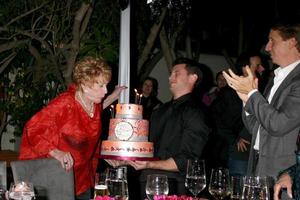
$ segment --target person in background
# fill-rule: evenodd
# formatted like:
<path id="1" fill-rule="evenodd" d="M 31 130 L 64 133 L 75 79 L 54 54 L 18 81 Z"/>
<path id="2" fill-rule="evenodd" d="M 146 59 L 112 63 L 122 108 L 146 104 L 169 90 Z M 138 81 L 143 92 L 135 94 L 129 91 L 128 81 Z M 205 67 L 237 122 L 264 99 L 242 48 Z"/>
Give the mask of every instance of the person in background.
<path id="1" fill-rule="evenodd" d="M 245 66 L 247 66 L 248 65 L 254 77 L 256 77 L 258 80 L 258 90 L 261 92 L 263 92 L 267 83 L 269 79 L 268 78 L 269 76 L 268 71 L 266 67 L 266 62 L 263 62 L 263 58 L 261 54 L 259 52 L 253 51 L 247 51 L 249 52 L 245 52 L 240 55 L 236 62 L 238 65 L 242 66 L 243 74 L 245 75 L 247 74 Z"/>
<path id="2" fill-rule="evenodd" d="M 142 95 L 141 100 L 141 104 L 143 107 L 143 119 L 149 120 L 151 117 L 153 110 L 158 108 L 163 103 L 157 98 L 158 92 L 158 82 L 155 78 L 151 77 L 146 77 L 142 83 L 141 86 L 140 90 Z M 139 191 L 140 186 L 139 181 L 140 171 L 138 171 L 131 167 L 127 167 L 128 181 L 128 186 L 130 197 L 130 199 L 134 200 L 136 199 L 140 199 L 140 194 L 135 191 Z M 126 164 L 126 162 L 123 163 Z"/>
<path id="3" fill-rule="evenodd" d="M 251 140 L 251 136 L 245 128 L 242 119 L 242 109 L 243 105 L 241 100 L 233 89 L 228 86 L 221 89 L 216 99 L 211 105 L 210 111 L 214 124 L 215 132 L 214 141 L 211 151 L 212 156 L 214 160 L 213 166 L 217 167 L 218 166 L 228 167 L 231 175 L 239 175 L 243 176 L 246 175 L 247 169 L 247 163 L 249 156 L 249 145 Z M 241 76 L 246 75 L 245 66 L 247 65 L 251 66 L 251 73 L 255 75 L 259 66 L 263 69 L 261 59 L 258 53 L 242 52 L 235 62 L 235 68 L 237 75 Z"/>
<path id="4" fill-rule="evenodd" d="M 194 99 L 192 96 L 192 91 L 200 82 L 202 78 L 201 64 L 186 58 L 180 58 L 174 61 L 173 66 L 169 80 L 170 89 L 173 95 L 173 99 L 169 102 L 165 103 L 153 112 L 150 121 L 150 130 L 149 141 L 154 143 L 154 157 L 159 158 L 159 161 L 129 161 L 129 164 L 137 170 L 142 170 L 140 179 L 141 187 L 141 199 L 145 199 L 145 187 L 147 175 L 158 173 L 167 175 L 170 189 L 169 194 L 175 194 L 179 195 L 186 194 L 186 190 L 184 185 L 186 169 L 187 159 L 200 158 L 202 150 L 207 141 L 210 130 L 205 123 L 203 114 L 198 103 Z"/>
<path id="5" fill-rule="evenodd" d="M 300 127 L 300 32 L 300 23 L 280 23 L 273 25 L 269 33 L 269 40 L 266 46 L 266 50 L 270 53 L 272 61 L 280 66 L 274 72 L 275 76 L 267 85 L 264 94 L 258 91 L 258 79 L 254 77 L 248 65 L 246 68 L 247 76 L 238 76 L 231 70 L 223 73 L 228 85 L 234 89 L 244 103 L 243 112 L 243 120 L 245 125 L 252 137 L 250 154 L 248 164 L 248 174 L 263 176 L 269 176 L 275 179 L 279 172 L 295 164 L 295 159 L 296 141 Z"/>
<path id="6" fill-rule="evenodd" d="M 246 175 L 250 149 L 251 136 L 245 127 L 243 122 L 239 129 L 232 129 L 237 131 L 236 134 L 237 134 L 234 140 L 229 147 L 229 153 L 228 166 L 230 174 L 235 175 L 239 175 L 243 176 Z M 265 86 L 265 82 L 266 82 L 264 74 L 266 71 L 264 65 L 263 67 L 263 62 L 262 57 L 259 52 L 253 51 L 248 51 L 242 53 L 237 59 L 235 66 L 237 71 L 237 75 L 243 76 L 247 76 L 247 74 L 245 66 L 249 66 L 251 72 L 253 76 L 259 79 L 258 85 L 259 91 L 263 91 Z M 234 92 L 233 96 L 237 99 L 239 99 L 239 113 L 236 113 L 236 116 L 239 116 L 239 120 L 242 120 L 242 109 L 243 105 L 236 92 L 232 89 L 230 90 Z M 240 123 L 235 123 L 238 124 Z"/>
<path id="7" fill-rule="evenodd" d="M 142 85 L 142 96 L 141 103 L 143 106 L 143 118 L 146 119 L 150 119 L 151 115 L 153 110 L 159 107 L 163 103 L 157 98 L 158 92 L 158 81 L 154 78 L 150 77 L 146 77 Z"/>
<path id="8" fill-rule="evenodd" d="M 245 52 L 244 55 L 247 59 L 249 64 L 247 65 L 249 66 L 252 73 L 257 76 L 257 75 L 262 76 L 264 71 L 265 71 L 265 67 L 263 65 L 261 55 L 257 52 Z M 244 74 L 246 72 L 245 68 L 244 70 Z M 244 66 L 246 66 L 245 64 Z"/>
<path id="9" fill-rule="evenodd" d="M 62 167 L 66 170 L 74 169 L 75 183 L 76 199 L 90 200 L 90 189 L 94 184 L 94 180 L 98 159 L 95 155 L 95 151 L 100 150 L 97 148 L 101 131 L 101 111 L 118 98 L 121 91 L 127 87 L 122 86 L 118 87 L 102 102 L 107 92 L 107 85 L 111 78 L 111 69 L 105 61 L 99 58 L 85 57 L 74 66 L 73 73 L 73 79 L 74 83 L 69 86 L 68 90 L 59 95 L 55 98 L 45 107 L 33 116 L 26 124 L 24 128 L 19 159 L 24 160 L 28 159 L 55 158 L 60 162 Z"/>
<path id="10" fill-rule="evenodd" d="M 202 98 L 202 102 L 207 106 L 209 107 L 211 104 L 216 98 L 220 90 L 228 84 L 223 76 L 222 71 L 221 71 L 216 74 L 216 86 L 212 87 L 209 91 L 204 94 Z"/>

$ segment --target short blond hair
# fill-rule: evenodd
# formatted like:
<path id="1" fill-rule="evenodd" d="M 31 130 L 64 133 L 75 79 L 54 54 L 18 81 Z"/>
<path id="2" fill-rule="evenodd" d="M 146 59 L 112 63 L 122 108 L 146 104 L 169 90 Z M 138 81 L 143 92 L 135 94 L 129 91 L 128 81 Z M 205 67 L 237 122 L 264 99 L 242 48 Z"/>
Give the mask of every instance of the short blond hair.
<path id="1" fill-rule="evenodd" d="M 109 82 L 111 78 L 111 68 L 103 59 L 99 58 L 88 57 L 84 57 L 83 59 L 77 62 L 73 70 L 73 79 L 74 83 L 78 86 L 82 84 L 92 84 L 96 82 L 96 77 L 101 77 L 103 81 Z"/>

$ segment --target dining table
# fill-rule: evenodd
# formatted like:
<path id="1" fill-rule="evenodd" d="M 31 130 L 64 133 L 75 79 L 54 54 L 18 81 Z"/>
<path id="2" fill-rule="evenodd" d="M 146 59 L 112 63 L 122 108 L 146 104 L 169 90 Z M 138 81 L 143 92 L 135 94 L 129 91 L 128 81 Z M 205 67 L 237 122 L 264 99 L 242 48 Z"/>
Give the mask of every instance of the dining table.
<path id="1" fill-rule="evenodd" d="M 10 162 L 18 160 L 19 154 L 20 153 L 15 151 L 9 150 L 0 150 L 0 161 L 6 161 L 8 167 L 10 166 Z"/>

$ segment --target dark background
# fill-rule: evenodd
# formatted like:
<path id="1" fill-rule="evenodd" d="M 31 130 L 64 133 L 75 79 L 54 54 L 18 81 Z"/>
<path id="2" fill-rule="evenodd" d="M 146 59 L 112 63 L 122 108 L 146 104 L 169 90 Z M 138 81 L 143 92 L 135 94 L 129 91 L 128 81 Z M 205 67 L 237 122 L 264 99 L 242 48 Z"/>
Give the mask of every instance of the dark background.
<path id="1" fill-rule="evenodd" d="M 234 56 L 239 53 L 237 52 L 238 44 L 238 36 L 240 32 L 239 26 L 241 21 L 243 22 L 243 36 L 245 41 L 247 42 L 245 49 L 258 49 L 267 42 L 270 25 L 279 19 L 300 20 L 300 13 L 299 0 L 294 1 L 290 0 L 258 0 L 224 1 L 212 0 L 208 1 L 196 0 L 192 1 L 191 17 L 190 21 L 191 25 L 191 34 L 193 39 L 198 41 L 196 42 L 201 44 L 201 51 L 212 53 L 216 53 L 220 52 L 220 48 L 226 48 L 230 54 Z"/>

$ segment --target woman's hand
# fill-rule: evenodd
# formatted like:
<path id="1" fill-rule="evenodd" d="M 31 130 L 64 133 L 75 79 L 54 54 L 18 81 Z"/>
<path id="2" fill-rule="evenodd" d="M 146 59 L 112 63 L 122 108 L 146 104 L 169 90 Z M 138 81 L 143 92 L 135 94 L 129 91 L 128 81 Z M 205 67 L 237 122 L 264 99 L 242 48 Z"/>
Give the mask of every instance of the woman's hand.
<path id="1" fill-rule="evenodd" d="M 113 102 L 114 101 L 118 99 L 120 94 L 123 90 L 127 89 L 127 87 L 125 86 L 116 86 L 113 92 L 109 95 Z"/>
<path id="2" fill-rule="evenodd" d="M 62 167 L 67 171 L 70 171 L 68 170 L 72 169 L 73 165 L 74 165 L 74 161 L 70 153 L 71 152 L 66 152 L 58 150 L 59 149 L 55 149 L 51 151 L 50 150 L 49 155 L 50 155 L 54 158 L 58 160 L 59 161 L 60 161 Z"/>
<path id="3" fill-rule="evenodd" d="M 103 109 L 104 109 L 114 102 L 114 101 L 118 99 L 120 94 L 123 90 L 127 89 L 127 86 L 116 86 L 113 92 L 108 96 L 106 96 L 108 97 L 104 99 L 103 104 Z"/>

